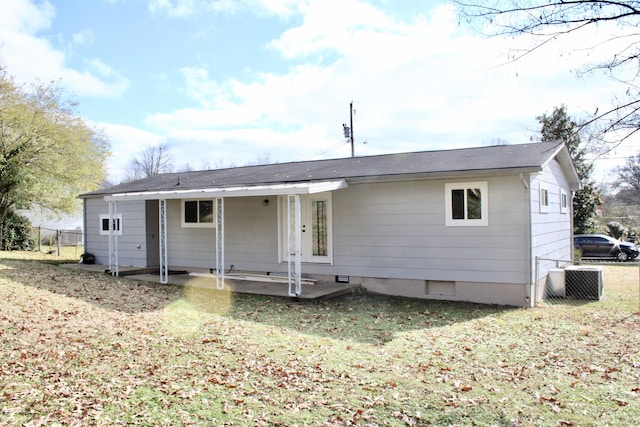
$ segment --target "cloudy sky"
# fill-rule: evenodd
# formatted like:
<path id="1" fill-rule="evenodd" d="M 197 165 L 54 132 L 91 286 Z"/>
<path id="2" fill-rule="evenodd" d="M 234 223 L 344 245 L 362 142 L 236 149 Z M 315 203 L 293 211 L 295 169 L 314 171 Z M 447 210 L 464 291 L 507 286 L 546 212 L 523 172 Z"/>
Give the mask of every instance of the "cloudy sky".
<path id="1" fill-rule="evenodd" d="M 78 103 L 79 115 L 108 134 L 114 152 L 108 167 L 111 182 L 119 182 L 124 176 L 127 163 L 147 146 L 167 143 L 177 167 L 240 166 L 266 158 L 279 162 L 350 156 L 351 150 L 341 126 L 349 121 L 349 103 L 354 102 L 355 155 L 479 146 L 500 143 L 526 143 L 540 128 L 535 118 L 564 103 L 574 119 L 580 120 L 597 109 L 607 108 L 619 85 L 601 76 L 575 77 L 580 65 L 610 55 L 611 51 L 590 49 L 608 34 L 617 34 L 613 26 L 565 38 L 509 64 L 509 54 L 534 45 L 526 38 L 485 38 L 460 23 L 454 7 L 448 1 L 332 0 L 13 0 L 0 4 L 0 61 L 19 82 L 57 80 Z M 597 162 L 601 171 L 612 165 L 613 160 Z M 640 145 L 628 140 L 626 149 L 638 149 Z"/>

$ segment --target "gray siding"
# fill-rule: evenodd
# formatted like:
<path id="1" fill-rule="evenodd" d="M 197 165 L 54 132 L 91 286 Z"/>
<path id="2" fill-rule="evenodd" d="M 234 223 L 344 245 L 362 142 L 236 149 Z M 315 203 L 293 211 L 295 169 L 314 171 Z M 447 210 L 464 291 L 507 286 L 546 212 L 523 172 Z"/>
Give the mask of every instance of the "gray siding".
<path id="1" fill-rule="evenodd" d="M 118 235 L 118 248 L 119 264 L 125 266 L 146 266 L 147 260 L 145 226 L 145 201 L 128 201 L 126 202 L 118 202 L 118 214 L 122 214 L 122 235 Z M 108 203 L 101 198 L 86 198 L 85 203 L 86 226 L 85 233 L 85 252 L 95 254 L 97 264 L 109 264 L 109 235 L 100 235 L 100 215 L 109 214 Z"/>
<path id="2" fill-rule="evenodd" d="M 184 267 L 213 268 L 215 265 L 215 229 L 211 228 L 181 228 L 181 200 L 167 200 L 167 229 L 168 265 L 171 267 Z"/>
<path id="3" fill-rule="evenodd" d="M 571 260 L 573 256 L 572 231 L 572 206 L 571 191 L 568 184 L 561 171 L 560 166 L 556 161 L 552 161 L 545 167 L 543 172 L 532 179 L 531 187 L 532 259 L 535 263 L 535 257 L 564 260 Z M 541 185 L 547 188 L 549 192 L 549 209 L 543 213 L 540 209 L 540 193 L 539 189 Z M 561 212 L 560 203 L 560 195 L 562 189 L 568 196 L 568 208 L 565 212 Z M 544 271 L 539 273 L 546 275 Z"/>
<path id="4" fill-rule="evenodd" d="M 527 214 L 520 201 L 527 197 L 522 184 L 516 177 L 488 178 L 489 214 L 489 227 L 445 227 L 445 181 L 420 181 L 353 185 L 346 189 L 335 192 L 333 199 L 334 231 L 334 271 L 339 274 L 373 277 L 454 281 L 483 281 L 501 283 L 524 283 L 523 267 L 526 263 L 525 237 Z M 320 270 L 323 266 L 313 266 L 311 270 Z M 461 181 L 474 181 L 483 179 L 472 178 Z"/>
<path id="5" fill-rule="evenodd" d="M 309 274 L 344 275 L 383 278 L 504 283 L 527 283 L 527 227 L 526 191 L 518 176 L 488 178 L 489 227 L 445 227 L 445 180 L 358 184 L 333 193 L 333 265 L 304 263 L 303 272 Z M 266 207 L 262 197 L 225 198 L 225 268 L 264 272 L 286 272 L 286 264 L 278 263 L 277 200 L 273 196 Z M 181 228 L 181 201 L 172 199 L 168 203 L 168 263 L 173 268 L 213 268 L 215 264 L 215 230 L 211 228 Z M 144 265 L 143 252 L 130 245 L 144 239 L 144 226 L 141 221 L 139 239 L 132 239 L 131 227 L 144 219 L 144 202 L 131 202 L 126 206 L 121 201 L 118 211 L 126 215 L 124 235 L 119 238 L 121 264 L 126 261 L 129 265 Z M 107 210 L 107 203 L 93 203 L 100 205 L 87 215 L 96 218 Z M 103 247 L 95 255 L 108 257 L 106 236 L 100 236 Z M 480 178 L 470 178 L 465 181 L 474 181 Z"/>
<path id="6" fill-rule="evenodd" d="M 250 197 L 246 198 L 225 198 L 225 268 L 229 269 L 232 264 L 236 270 L 260 271 L 286 271 L 286 266 L 278 265 L 277 260 L 277 205 L 275 197 Z M 170 200 L 168 204 L 168 265 L 178 267 L 209 268 L 215 267 L 215 228 L 181 228 L 181 200 Z M 267 206 L 262 205 L 265 199 L 270 200 Z"/>

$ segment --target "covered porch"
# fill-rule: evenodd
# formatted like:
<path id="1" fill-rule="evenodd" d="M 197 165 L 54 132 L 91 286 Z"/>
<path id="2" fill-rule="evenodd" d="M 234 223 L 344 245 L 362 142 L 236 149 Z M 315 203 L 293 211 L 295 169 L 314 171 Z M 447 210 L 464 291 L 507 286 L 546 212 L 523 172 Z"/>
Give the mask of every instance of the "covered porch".
<path id="1" fill-rule="evenodd" d="M 152 281 L 164 284 L 176 281 L 175 274 L 170 274 L 171 270 L 180 269 L 179 265 L 190 265 L 176 260 L 189 253 L 184 239 L 188 238 L 184 228 L 180 232 L 180 224 L 176 225 L 174 210 L 171 217 L 174 223 L 168 231 L 168 202 L 183 202 L 182 227 L 199 227 L 198 236 L 191 234 L 190 239 L 207 239 L 212 246 L 205 251 L 195 252 L 201 256 L 210 256 L 209 269 L 206 273 L 190 271 L 190 276 L 199 276 L 206 285 L 221 290 L 231 287 L 231 291 L 277 295 L 286 292 L 286 296 L 300 298 L 305 292 L 311 292 L 311 299 L 316 297 L 315 284 L 304 279 L 302 268 L 304 260 L 302 254 L 305 250 L 301 240 L 307 229 L 301 218 L 301 198 L 320 193 L 325 193 L 347 187 L 346 180 L 303 182 L 288 184 L 276 184 L 241 187 L 228 187 L 164 191 L 152 191 L 113 194 L 103 197 L 109 208 L 109 262 L 107 270 L 114 276 L 128 274 L 121 271 L 118 237 L 123 232 L 120 228 L 121 217 L 118 202 L 143 201 L 155 211 L 155 220 L 151 221 L 147 212 L 147 225 L 157 230 L 157 249 L 149 248 L 157 255 L 156 262 L 146 263 L 147 267 L 159 266 Z M 233 260 L 227 267 L 225 260 L 225 199 L 248 200 L 257 196 L 275 196 L 283 202 L 278 204 L 279 220 L 273 226 L 282 237 L 273 248 L 278 254 L 278 263 L 286 269 L 275 283 L 272 277 L 240 277 L 237 273 L 226 275 L 233 267 Z M 193 204 L 193 215 L 198 225 L 186 224 L 187 203 Z M 337 291 L 346 286 L 342 284 L 326 283 L 321 287 L 335 287 L 335 289 L 326 289 L 321 293 Z M 182 240 L 181 245 L 169 249 L 172 241 Z M 203 210 L 208 223 L 207 229 L 203 223 Z M 237 212 L 229 218 L 245 217 Z M 145 281 L 155 274 L 146 272 Z M 235 230 L 242 232 L 236 220 Z M 231 229 L 231 237 L 237 234 Z M 249 281 L 253 286 L 246 286 Z M 157 208 L 152 207 L 157 203 Z"/>

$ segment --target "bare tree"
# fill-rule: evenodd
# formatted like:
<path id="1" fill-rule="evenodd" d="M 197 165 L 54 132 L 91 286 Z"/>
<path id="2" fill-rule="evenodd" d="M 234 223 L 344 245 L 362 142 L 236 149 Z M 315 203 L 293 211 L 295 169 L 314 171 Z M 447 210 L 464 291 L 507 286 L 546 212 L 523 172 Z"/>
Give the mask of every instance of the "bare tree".
<path id="1" fill-rule="evenodd" d="M 618 190 L 617 197 L 620 200 L 630 205 L 636 206 L 640 205 L 640 151 L 637 155 L 627 158 L 625 164 L 616 168 L 615 172 L 617 176 L 613 187 Z"/>
<path id="2" fill-rule="evenodd" d="M 127 172 L 126 181 L 131 181 L 171 172 L 175 169 L 172 162 L 172 155 L 170 154 L 168 145 L 164 143 L 156 146 L 149 146 L 142 151 L 139 157 L 132 159 L 129 164 Z"/>
<path id="3" fill-rule="evenodd" d="M 614 22 L 620 32 L 598 41 L 588 48 L 603 50 L 618 46 L 607 60 L 584 65 L 578 75 L 596 71 L 602 71 L 621 84 L 621 89 L 610 107 L 597 109 L 588 120 L 581 124 L 581 128 L 590 127 L 593 140 L 609 142 L 603 146 L 605 151 L 611 150 L 640 130 L 640 89 L 636 81 L 640 70 L 640 33 L 637 29 L 640 25 L 640 1 L 566 0 L 453 0 L 459 6 L 461 18 L 471 24 L 490 24 L 481 28 L 483 32 L 488 28 L 492 36 L 511 36 L 524 34 L 532 36 L 536 41 L 534 45 L 525 51 L 513 52 L 510 60 L 515 61 L 554 40 L 576 31 L 595 31 L 596 27 L 608 22 Z"/>
<path id="4" fill-rule="evenodd" d="M 246 166 L 264 165 L 273 163 L 270 153 L 264 152 L 262 153 L 257 155 L 255 160 L 250 162 L 246 163 Z"/>
<path id="5" fill-rule="evenodd" d="M 190 163 L 186 163 L 184 164 L 175 171 L 177 172 L 191 172 L 195 171 L 195 169 Z"/>

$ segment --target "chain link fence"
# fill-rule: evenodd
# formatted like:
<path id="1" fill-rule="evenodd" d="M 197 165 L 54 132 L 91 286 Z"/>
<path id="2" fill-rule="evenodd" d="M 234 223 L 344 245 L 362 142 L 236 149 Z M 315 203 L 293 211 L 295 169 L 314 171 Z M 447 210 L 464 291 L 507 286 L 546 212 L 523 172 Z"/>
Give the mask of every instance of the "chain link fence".
<path id="1" fill-rule="evenodd" d="M 77 258 L 79 259 L 84 250 L 84 240 L 83 231 L 78 229 L 69 230 L 57 229 L 52 229 L 44 227 L 34 227 L 32 237 L 35 244 L 35 250 L 46 253 L 54 254 L 58 256 L 63 256 Z"/>
<path id="2" fill-rule="evenodd" d="M 567 305 L 581 305 L 593 302 L 602 302 L 633 314 L 640 313 L 640 262 L 636 260 L 625 262 L 602 261 L 596 260 L 583 260 L 579 261 L 536 258 L 535 305 L 545 304 L 550 305 L 562 304 Z"/>

